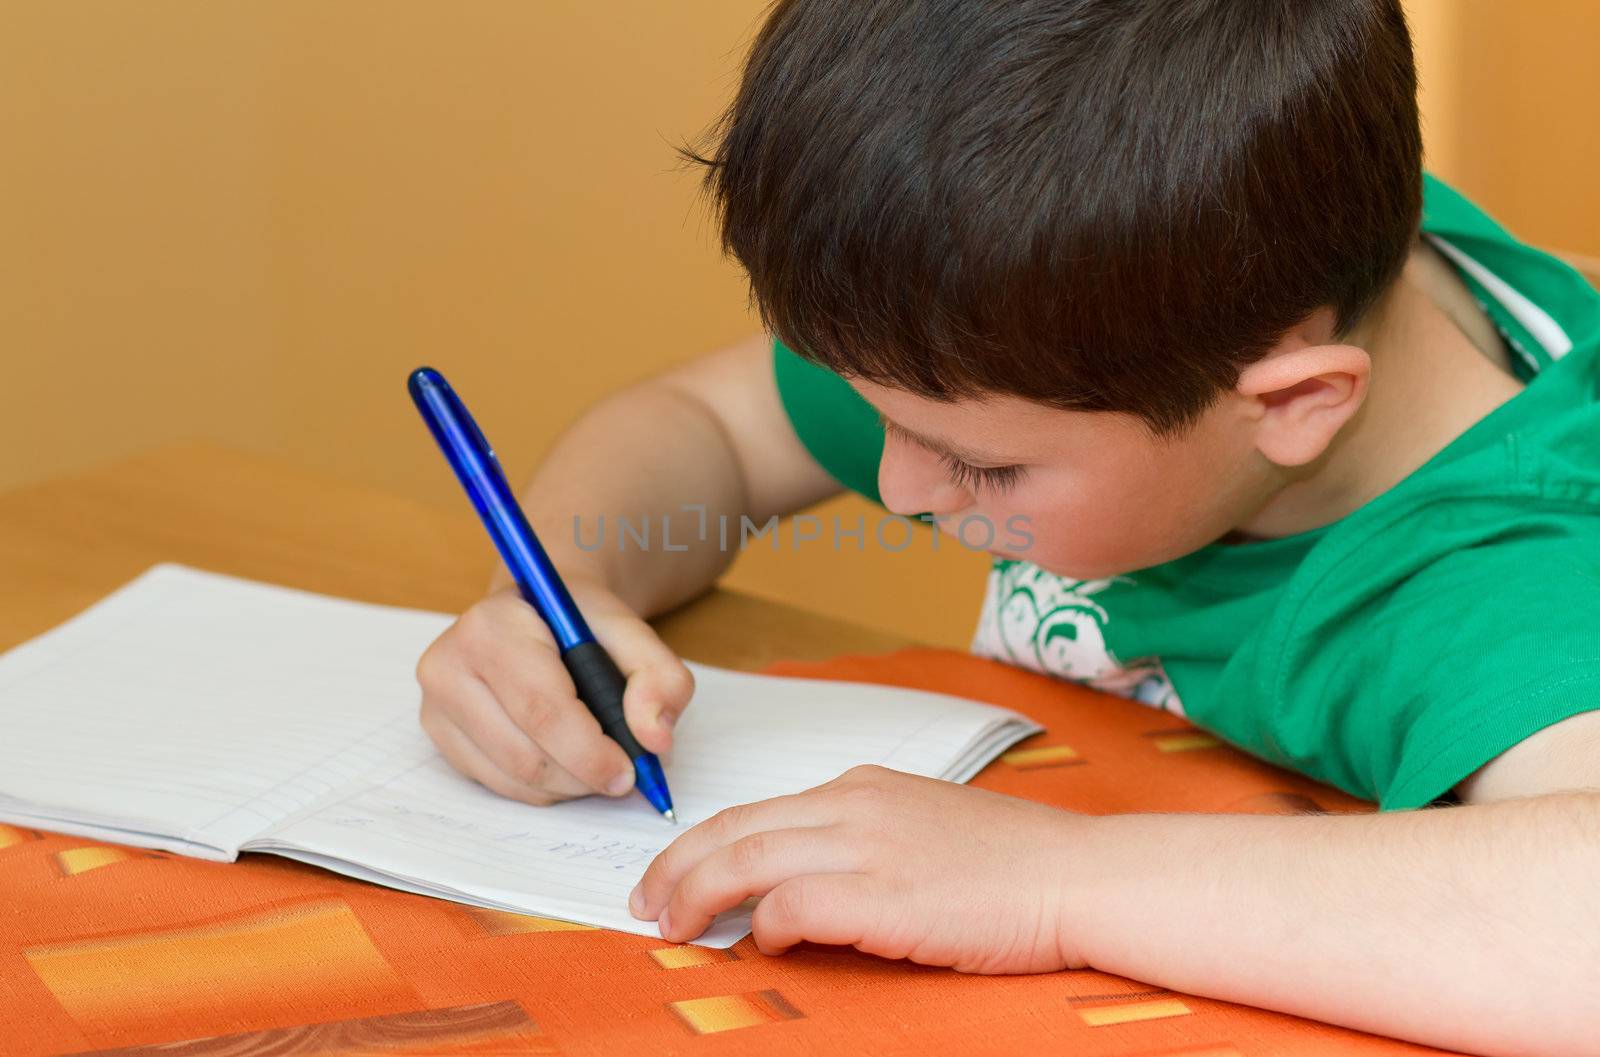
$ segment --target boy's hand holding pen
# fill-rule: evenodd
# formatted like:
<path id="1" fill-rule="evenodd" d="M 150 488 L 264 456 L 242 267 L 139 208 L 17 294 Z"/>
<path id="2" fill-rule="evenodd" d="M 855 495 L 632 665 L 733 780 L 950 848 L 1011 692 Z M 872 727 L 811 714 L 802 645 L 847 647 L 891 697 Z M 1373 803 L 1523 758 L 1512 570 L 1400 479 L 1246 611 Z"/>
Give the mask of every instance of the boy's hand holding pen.
<path id="1" fill-rule="evenodd" d="M 581 576 L 564 583 L 528 525 L 485 439 L 440 374 L 423 367 L 410 376 L 411 395 L 468 493 L 515 581 L 469 608 L 421 657 L 416 672 L 423 691 L 421 718 L 423 727 L 453 767 L 500 795 L 537 805 L 598 792 L 620 797 L 636 786 L 662 815 L 676 821 L 657 755 L 671 747 L 671 727 L 693 694 L 693 675 L 643 620 L 609 589 Z"/>

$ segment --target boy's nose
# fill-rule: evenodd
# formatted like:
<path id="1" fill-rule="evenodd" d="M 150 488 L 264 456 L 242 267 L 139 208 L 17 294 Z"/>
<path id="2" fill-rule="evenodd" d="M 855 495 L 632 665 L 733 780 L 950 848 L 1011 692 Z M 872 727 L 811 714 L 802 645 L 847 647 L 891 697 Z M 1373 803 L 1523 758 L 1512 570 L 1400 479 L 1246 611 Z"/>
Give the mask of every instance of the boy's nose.
<path id="1" fill-rule="evenodd" d="M 953 514 L 969 506 L 974 499 L 968 490 L 950 481 L 938 457 L 913 445 L 888 438 L 880 461 L 878 482 L 880 498 L 890 512 L 909 516 L 928 513 L 938 516 Z"/>

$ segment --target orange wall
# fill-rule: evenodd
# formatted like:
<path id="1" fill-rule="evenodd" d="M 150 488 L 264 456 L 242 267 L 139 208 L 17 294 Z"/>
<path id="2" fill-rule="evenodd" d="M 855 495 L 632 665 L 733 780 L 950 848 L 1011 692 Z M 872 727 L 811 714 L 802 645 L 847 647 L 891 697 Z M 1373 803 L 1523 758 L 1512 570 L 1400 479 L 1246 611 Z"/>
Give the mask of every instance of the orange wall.
<path id="1" fill-rule="evenodd" d="M 1407 0 L 1417 48 L 1428 165 L 1492 211 L 1519 236 L 1548 247 L 1600 257 L 1600 194 L 1595 175 L 1600 172 L 1600 77 L 1600 2 L 1585 0 Z"/>
<path id="2" fill-rule="evenodd" d="M 3 231 L 5 343 L 34 393 L 14 436 L 49 441 L 0 454 L 0 482 L 17 482 L 152 441 L 200 432 L 446 500 L 448 481 L 417 474 L 397 443 L 421 440 L 402 386 L 408 368 L 427 361 L 449 370 L 493 423 L 515 469 L 526 469 L 566 419 L 599 393 L 752 329 L 737 271 L 716 256 L 688 174 L 674 172 L 668 140 L 696 132 L 719 106 L 755 3 L 696 1 L 693 20 L 677 6 L 637 2 L 624 11 L 582 0 L 454 4 L 405 2 L 61 3 L 12 0 L 0 53 L 0 120 L 8 172 Z"/>
<path id="3" fill-rule="evenodd" d="M 0 326 L 8 397 L 0 422 L 0 488 L 180 438 L 204 435 L 459 508 L 461 503 L 401 389 L 406 370 L 425 361 L 446 370 L 471 401 L 515 477 L 524 477 L 566 423 L 599 394 L 753 330 L 738 271 L 720 259 L 691 174 L 677 169 L 670 145 L 700 131 L 724 102 L 764 1 L 477 0 L 468 5 L 412 0 L 143 0 L 7 0 L 0 39 Z M 1532 239 L 1600 254 L 1600 204 L 1591 63 L 1600 29 L 1600 5 L 1581 0 L 1414 0 L 1431 163 Z M 730 583 L 956 646 L 965 644 L 981 588 L 982 558 L 956 550 L 858 553 L 811 550 L 741 558 Z M 840 499 L 819 512 L 852 523 L 867 505 Z"/>

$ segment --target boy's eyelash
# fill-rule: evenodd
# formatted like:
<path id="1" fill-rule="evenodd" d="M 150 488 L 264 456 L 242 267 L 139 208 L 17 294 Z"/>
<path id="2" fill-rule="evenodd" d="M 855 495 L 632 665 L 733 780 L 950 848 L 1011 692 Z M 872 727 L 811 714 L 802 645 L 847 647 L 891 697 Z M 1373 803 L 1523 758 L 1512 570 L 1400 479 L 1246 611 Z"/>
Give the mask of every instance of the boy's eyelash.
<path id="1" fill-rule="evenodd" d="M 974 467 L 950 455 L 940 452 L 934 452 L 941 460 L 950 479 L 959 486 L 974 488 L 983 488 L 998 493 L 1015 485 L 1022 475 L 1023 467 L 1017 465 L 997 467 Z M 888 433 L 898 432 L 898 426 L 878 412 L 879 425 Z M 906 437 L 910 442 L 922 446 L 920 441 L 913 437 Z"/>
<path id="2" fill-rule="evenodd" d="M 1022 466 L 974 467 L 947 455 L 940 455 L 941 460 L 952 482 L 959 486 L 984 489 L 996 492 L 1002 492 L 1016 484 L 1022 473 Z"/>

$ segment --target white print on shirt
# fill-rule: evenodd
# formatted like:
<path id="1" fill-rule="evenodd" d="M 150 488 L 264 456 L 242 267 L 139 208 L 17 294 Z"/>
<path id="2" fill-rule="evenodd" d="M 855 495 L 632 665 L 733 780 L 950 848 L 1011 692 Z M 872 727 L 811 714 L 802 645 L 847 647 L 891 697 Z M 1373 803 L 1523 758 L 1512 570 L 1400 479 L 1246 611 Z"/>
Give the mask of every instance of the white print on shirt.
<path id="1" fill-rule="evenodd" d="M 1104 629 L 1111 619 L 1105 608 L 1092 597 L 1114 584 L 1133 585 L 1128 577 L 1087 581 L 1065 579 L 1028 562 L 998 561 L 990 571 L 986 594 L 970 650 L 974 654 L 1070 680 L 1182 716 L 1183 705 L 1158 658 L 1141 658 L 1124 665 L 1106 646 Z"/>

